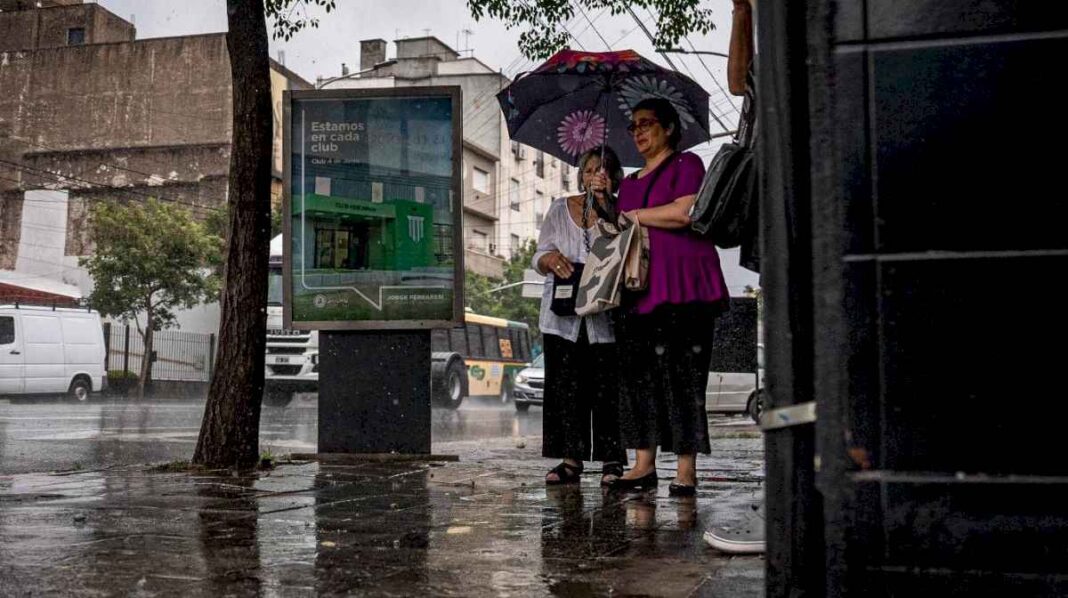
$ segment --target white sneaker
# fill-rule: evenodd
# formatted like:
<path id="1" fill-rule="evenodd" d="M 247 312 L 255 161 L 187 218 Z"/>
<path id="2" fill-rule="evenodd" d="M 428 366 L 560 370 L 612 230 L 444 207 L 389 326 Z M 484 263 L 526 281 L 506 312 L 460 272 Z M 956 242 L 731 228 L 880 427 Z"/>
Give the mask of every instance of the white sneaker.
<path id="1" fill-rule="evenodd" d="M 713 548 L 729 554 L 761 554 L 766 551 L 765 534 L 765 522 L 762 503 L 753 506 L 753 510 L 741 521 L 729 527 L 716 528 L 705 532 L 703 536 L 706 543 Z"/>

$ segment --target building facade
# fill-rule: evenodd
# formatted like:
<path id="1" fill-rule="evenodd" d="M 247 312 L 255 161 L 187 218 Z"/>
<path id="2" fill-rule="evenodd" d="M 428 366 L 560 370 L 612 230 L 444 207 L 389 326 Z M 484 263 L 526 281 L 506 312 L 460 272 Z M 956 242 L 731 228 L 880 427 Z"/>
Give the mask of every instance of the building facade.
<path id="1" fill-rule="evenodd" d="M 77 0 L 44 0 L 40 2 L 0 0 L 0 143 L 0 269 L 77 285 L 87 296 L 93 283 L 76 262 L 92 251 L 92 239 L 88 238 L 89 206 L 100 200 L 138 201 L 153 197 L 178 203 L 202 219 L 225 204 L 230 155 L 232 117 L 230 68 L 224 33 L 138 40 L 134 26 L 96 4 L 84 4 Z M 281 198 L 281 92 L 313 86 L 273 60 L 271 76 L 276 126 L 273 202 Z M 214 333 L 218 311 L 208 305 L 180 318 L 183 328 Z"/>

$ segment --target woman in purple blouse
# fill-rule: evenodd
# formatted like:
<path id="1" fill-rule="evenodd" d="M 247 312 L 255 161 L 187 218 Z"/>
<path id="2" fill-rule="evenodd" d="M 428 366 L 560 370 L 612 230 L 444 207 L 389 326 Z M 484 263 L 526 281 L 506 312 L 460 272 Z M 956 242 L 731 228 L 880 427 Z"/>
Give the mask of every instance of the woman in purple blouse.
<path id="1" fill-rule="evenodd" d="M 618 197 L 618 208 L 649 229 L 650 256 L 648 289 L 632 296 L 618 311 L 617 338 L 621 364 L 621 426 L 626 447 L 636 449 L 636 462 L 628 472 L 611 485 L 620 489 L 656 487 L 658 480 L 655 462 L 658 448 L 678 455 L 677 475 L 669 489 L 672 496 L 694 495 L 696 488 L 696 453 L 711 453 L 705 401 L 715 320 L 730 300 L 715 247 L 711 239 L 691 233 L 689 213 L 704 175 L 704 164 L 696 154 L 676 152 L 682 126 L 677 112 L 668 99 L 646 99 L 634 107 L 629 131 L 645 162 L 644 168 L 622 180 Z"/>

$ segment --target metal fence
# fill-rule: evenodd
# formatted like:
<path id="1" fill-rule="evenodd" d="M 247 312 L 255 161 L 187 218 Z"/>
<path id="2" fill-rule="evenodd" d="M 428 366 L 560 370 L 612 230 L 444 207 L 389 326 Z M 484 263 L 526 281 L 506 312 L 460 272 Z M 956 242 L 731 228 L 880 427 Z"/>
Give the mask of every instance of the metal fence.
<path id="1" fill-rule="evenodd" d="M 152 379 L 163 381 L 209 382 L 214 365 L 216 335 L 212 334 L 185 332 L 178 330 L 155 331 L 153 341 L 155 358 L 152 367 Z M 144 354 L 144 345 L 141 335 L 135 327 L 118 324 L 105 324 L 105 336 L 108 341 L 108 359 L 107 370 L 112 371 L 124 371 L 139 374 Z"/>

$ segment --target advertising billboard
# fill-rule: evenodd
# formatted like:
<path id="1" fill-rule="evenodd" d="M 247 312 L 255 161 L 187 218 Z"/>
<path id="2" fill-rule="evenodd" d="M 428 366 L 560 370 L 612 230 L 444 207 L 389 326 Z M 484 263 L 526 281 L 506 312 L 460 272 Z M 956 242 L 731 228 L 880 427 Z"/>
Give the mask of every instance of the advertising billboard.
<path id="1" fill-rule="evenodd" d="M 283 204 L 285 293 L 283 302 L 286 327 L 293 329 L 336 330 L 430 328 L 462 323 L 463 288 L 462 203 L 460 172 L 462 135 L 460 89 L 453 87 L 291 91 L 285 96 L 285 187 Z"/>

